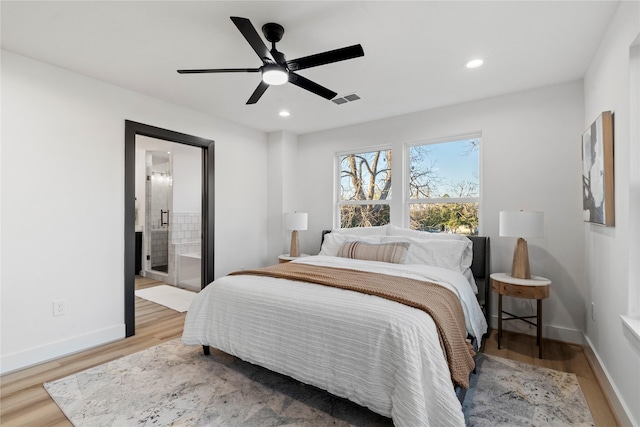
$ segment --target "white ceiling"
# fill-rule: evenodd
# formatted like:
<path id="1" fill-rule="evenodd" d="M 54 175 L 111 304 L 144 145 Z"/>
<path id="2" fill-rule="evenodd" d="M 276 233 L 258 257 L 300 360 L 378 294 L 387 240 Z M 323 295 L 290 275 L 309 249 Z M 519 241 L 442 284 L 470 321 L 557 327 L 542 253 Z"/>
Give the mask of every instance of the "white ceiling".
<path id="1" fill-rule="evenodd" d="M 618 1 L 414 1 L 410 2 L 320 1 L 88 1 L 1 1 L 1 48 L 185 107 L 264 131 L 287 130 L 300 134 L 378 119 L 582 78 L 616 8 Z M 178 75 L 177 68 L 258 68 L 262 63 L 232 22 L 230 16 L 248 17 L 260 35 L 263 23 L 276 22 L 285 27 L 284 39 L 276 46 L 291 59 L 360 43 L 366 56 L 300 71 L 298 73 L 342 95 L 356 93 L 363 99 L 340 106 L 290 84 L 269 88 L 256 105 L 244 105 L 261 79 L 258 73 Z M 465 69 L 465 62 L 476 57 L 485 58 L 485 66 L 475 70 Z M 292 111 L 288 119 L 277 116 L 280 108 Z"/>

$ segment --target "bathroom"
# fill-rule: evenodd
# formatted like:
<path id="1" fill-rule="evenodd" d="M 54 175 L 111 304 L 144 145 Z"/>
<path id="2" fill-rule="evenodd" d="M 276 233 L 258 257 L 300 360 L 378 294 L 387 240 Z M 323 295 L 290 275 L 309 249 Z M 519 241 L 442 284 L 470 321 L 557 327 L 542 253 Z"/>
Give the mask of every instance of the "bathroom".
<path id="1" fill-rule="evenodd" d="M 153 138 L 136 135 L 136 182 L 135 195 L 136 199 L 135 216 L 136 244 L 136 275 L 159 281 L 193 291 L 199 291 L 201 287 L 201 254 L 202 152 L 200 148 Z"/>

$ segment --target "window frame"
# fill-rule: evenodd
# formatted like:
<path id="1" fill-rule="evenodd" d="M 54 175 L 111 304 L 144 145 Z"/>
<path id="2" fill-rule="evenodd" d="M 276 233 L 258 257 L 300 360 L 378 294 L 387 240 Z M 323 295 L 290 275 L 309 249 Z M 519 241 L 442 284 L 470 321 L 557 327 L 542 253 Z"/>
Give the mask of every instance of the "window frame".
<path id="1" fill-rule="evenodd" d="M 334 177 L 333 220 L 334 228 L 341 228 L 341 219 L 340 214 L 342 205 L 372 205 L 381 204 L 389 206 L 390 216 L 390 223 L 399 226 L 406 228 L 410 227 L 410 205 L 416 204 L 464 203 L 469 202 L 478 203 L 478 233 L 482 235 L 483 225 L 483 155 L 482 142 L 483 136 L 481 131 L 467 133 L 444 137 L 403 142 L 399 141 L 391 143 L 348 150 L 336 151 L 334 157 Z M 410 199 L 410 148 L 416 146 L 437 144 L 460 141 L 470 139 L 480 139 L 478 150 L 478 197 L 468 198 L 449 197 L 445 198 Z M 366 153 L 391 149 L 392 157 L 396 159 L 391 165 L 392 177 L 392 197 L 383 201 L 377 200 L 368 200 L 344 202 L 340 200 L 341 190 L 341 157 L 346 155 Z M 401 179 L 397 178 L 399 172 Z M 399 150 L 401 155 L 396 155 Z"/>

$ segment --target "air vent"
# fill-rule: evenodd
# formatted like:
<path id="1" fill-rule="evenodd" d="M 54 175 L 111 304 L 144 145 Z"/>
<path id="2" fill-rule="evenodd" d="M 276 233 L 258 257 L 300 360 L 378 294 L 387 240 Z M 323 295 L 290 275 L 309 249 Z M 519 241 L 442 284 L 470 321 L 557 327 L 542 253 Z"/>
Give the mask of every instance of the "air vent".
<path id="1" fill-rule="evenodd" d="M 338 105 L 344 104 L 348 102 L 352 102 L 361 99 L 357 94 L 353 93 L 351 94 L 350 94 L 339 97 L 332 99 L 332 103 L 333 102 Z"/>

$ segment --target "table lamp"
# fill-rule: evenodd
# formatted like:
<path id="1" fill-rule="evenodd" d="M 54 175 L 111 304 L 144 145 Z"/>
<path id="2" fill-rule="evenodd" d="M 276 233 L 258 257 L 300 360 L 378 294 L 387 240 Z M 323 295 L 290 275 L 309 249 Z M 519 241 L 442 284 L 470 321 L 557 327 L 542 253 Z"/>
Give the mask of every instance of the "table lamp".
<path id="1" fill-rule="evenodd" d="M 527 243 L 525 238 L 542 238 L 544 233 L 544 212 L 531 212 L 519 211 L 515 212 L 501 211 L 499 218 L 499 235 L 505 237 L 518 237 L 514 253 L 511 276 L 515 278 L 526 279 L 530 279 L 531 277 Z"/>
<path id="2" fill-rule="evenodd" d="M 296 212 L 292 213 L 284 213 L 284 228 L 292 231 L 291 236 L 290 250 L 289 255 L 292 257 L 299 257 L 300 255 L 298 236 L 298 230 L 303 230 L 301 231 L 307 230 L 308 217 L 308 213 L 301 213 Z"/>

